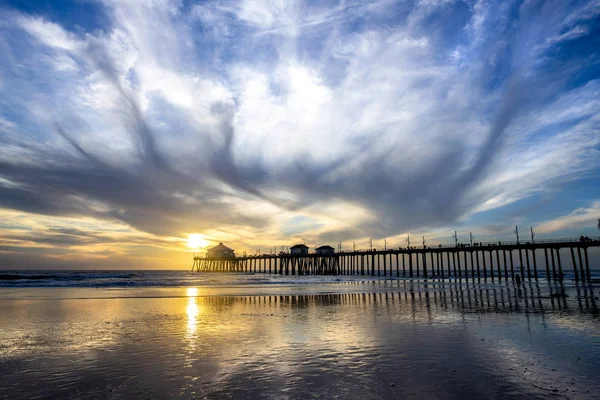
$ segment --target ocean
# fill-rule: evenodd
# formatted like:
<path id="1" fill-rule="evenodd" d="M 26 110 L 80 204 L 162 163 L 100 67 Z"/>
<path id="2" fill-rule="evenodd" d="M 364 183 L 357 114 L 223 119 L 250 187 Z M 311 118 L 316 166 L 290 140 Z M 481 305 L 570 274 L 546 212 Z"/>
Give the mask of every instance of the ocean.
<path id="1" fill-rule="evenodd" d="M 209 286 L 278 285 L 294 285 L 336 283 L 345 282 L 350 283 L 381 281 L 419 281 L 425 278 L 412 278 L 391 276 L 327 275 L 300 276 L 257 273 L 202 273 L 178 270 L 141 270 L 121 271 L 107 270 L 103 271 L 77 270 L 51 271 L 43 270 L 28 270 L 14 271 L 6 270 L 0 272 L 0 288 L 52 287 L 103 288 L 172 287 Z M 574 277 L 572 271 L 565 271 L 564 278 L 565 282 L 573 281 Z M 489 276 L 487 280 L 481 279 L 474 280 L 482 285 L 494 284 Z M 592 278 L 595 282 L 600 280 L 600 271 L 592 270 Z M 546 280 L 544 272 L 540 270 L 538 282 L 542 282 Z M 445 281 L 466 281 L 466 279 L 445 278 Z M 432 282 L 440 280 L 436 278 L 428 280 Z M 473 282 L 469 277 L 468 281 Z"/>
<path id="2" fill-rule="evenodd" d="M 256 274 L 193 273 L 186 271 L 2 271 L 0 275 L 0 399 L 92 399 L 233 398 L 302 399 L 327 398 L 386 399 L 405 398 L 434 399 L 488 399 L 555 398 L 595 399 L 600 391 L 600 289 L 595 272 L 593 282 L 574 282 L 568 274 L 563 282 L 526 281 L 520 286 L 508 281 L 340 276 L 287 276 Z"/>
<path id="3" fill-rule="evenodd" d="M 382 277 L 352 276 L 309 276 L 271 275 L 259 273 L 230 273 L 226 274 L 212 273 L 202 273 L 178 270 L 162 271 L 38 271 L 27 270 L 29 271 L 0 271 L 0 287 L 90 287 L 94 288 L 159 287 L 220 286 L 286 284 L 306 284 L 340 282 L 355 282 L 386 279 Z"/>

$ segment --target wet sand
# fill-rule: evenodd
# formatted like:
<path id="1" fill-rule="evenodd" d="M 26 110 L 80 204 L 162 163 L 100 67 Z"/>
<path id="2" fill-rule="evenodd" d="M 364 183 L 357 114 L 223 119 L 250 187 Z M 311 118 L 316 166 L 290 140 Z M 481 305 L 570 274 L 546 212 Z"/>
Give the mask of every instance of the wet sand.
<path id="1" fill-rule="evenodd" d="M 518 290 L 512 283 L 418 282 L 374 282 L 198 288 L 86 289 L 0 289 L 0 398 L 20 399 L 47 398 L 281 398 L 457 398 L 596 398 L 600 392 L 600 353 L 599 288 L 583 285 L 527 284 Z"/>

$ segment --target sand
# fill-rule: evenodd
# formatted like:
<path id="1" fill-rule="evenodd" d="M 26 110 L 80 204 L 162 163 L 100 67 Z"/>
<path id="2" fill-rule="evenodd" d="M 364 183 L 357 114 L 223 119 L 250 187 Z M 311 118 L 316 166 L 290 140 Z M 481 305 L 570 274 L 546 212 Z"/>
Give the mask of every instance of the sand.
<path id="1" fill-rule="evenodd" d="M 512 283 L 418 282 L 374 282 L 198 288 L 76 289 L 0 289 L 0 398 L 15 399 L 52 398 L 107 398 L 111 399 L 186 398 L 355 398 L 366 399 L 389 398 L 596 398 L 600 392 L 600 332 L 598 287 L 567 285 L 563 286 L 542 282 L 517 288 Z"/>

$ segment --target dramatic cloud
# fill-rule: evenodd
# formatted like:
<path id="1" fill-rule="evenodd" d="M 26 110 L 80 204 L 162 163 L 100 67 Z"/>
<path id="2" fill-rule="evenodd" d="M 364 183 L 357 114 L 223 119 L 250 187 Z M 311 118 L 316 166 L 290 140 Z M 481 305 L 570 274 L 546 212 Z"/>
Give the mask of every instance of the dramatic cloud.
<path id="1" fill-rule="evenodd" d="M 241 248 L 289 245 L 293 239 L 316 243 L 394 237 L 409 232 L 439 232 L 476 215 L 494 212 L 495 220 L 477 220 L 491 226 L 504 218 L 497 212 L 525 199 L 559 191 L 562 185 L 598 175 L 600 135 L 600 67 L 600 1 L 344 1 L 336 2 L 264 1 L 204 1 L 195 3 L 163 0 L 103 1 L 75 6 L 95 8 L 89 20 L 74 21 L 58 10 L 52 15 L 16 7 L 0 8 L 0 137 L 0 205 L 6 216 L 15 211 L 61 218 L 90 218 L 100 224 L 85 234 L 43 230 L 2 236 L 22 244 L 29 239 L 56 249 L 70 242 L 74 246 L 107 244 L 100 225 L 121 224 L 141 235 L 152 237 L 152 245 L 198 232 L 213 240 L 225 240 Z"/>

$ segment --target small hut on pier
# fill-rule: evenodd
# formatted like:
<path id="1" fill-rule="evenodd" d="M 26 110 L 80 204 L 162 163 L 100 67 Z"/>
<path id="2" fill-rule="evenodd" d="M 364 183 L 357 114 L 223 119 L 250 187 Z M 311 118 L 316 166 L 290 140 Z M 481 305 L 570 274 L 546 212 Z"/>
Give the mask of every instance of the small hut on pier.
<path id="1" fill-rule="evenodd" d="M 235 254 L 234 250 L 224 245 L 221 241 L 219 244 L 207 250 L 207 258 L 214 259 L 222 259 L 235 258 Z"/>
<path id="2" fill-rule="evenodd" d="M 308 250 L 309 250 L 308 246 L 307 246 L 303 244 L 297 244 L 291 247 L 290 246 L 290 251 L 291 255 L 302 255 L 300 256 L 306 255 L 308 254 Z"/>
<path id="3" fill-rule="evenodd" d="M 331 255 L 335 253 L 335 249 L 331 246 L 327 245 L 324 245 L 316 248 L 316 254 L 321 255 Z"/>

